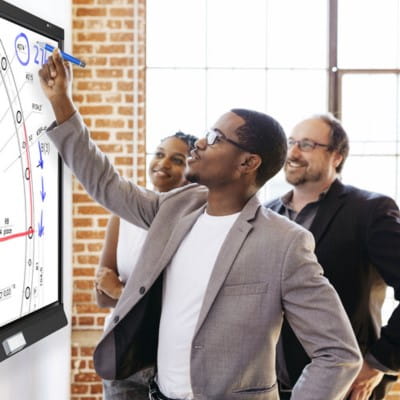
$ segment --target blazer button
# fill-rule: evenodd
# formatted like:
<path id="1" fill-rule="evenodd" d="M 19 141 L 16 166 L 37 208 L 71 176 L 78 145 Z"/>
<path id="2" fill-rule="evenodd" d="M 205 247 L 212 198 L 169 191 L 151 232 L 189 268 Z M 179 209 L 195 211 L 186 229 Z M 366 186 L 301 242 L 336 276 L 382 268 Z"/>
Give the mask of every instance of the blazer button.
<path id="1" fill-rule="evenodd" d="M 139 292 L 142 296 L 144 294 L 146 290 L 145 287 L 141 286 L 143 287 L 140 287 Z"/>
<path id="2" fill-rule="evenodd" d="M 115 324 L 119 322 L 119 316 L 115 316 L 113 320 L 113 321 Z"/>

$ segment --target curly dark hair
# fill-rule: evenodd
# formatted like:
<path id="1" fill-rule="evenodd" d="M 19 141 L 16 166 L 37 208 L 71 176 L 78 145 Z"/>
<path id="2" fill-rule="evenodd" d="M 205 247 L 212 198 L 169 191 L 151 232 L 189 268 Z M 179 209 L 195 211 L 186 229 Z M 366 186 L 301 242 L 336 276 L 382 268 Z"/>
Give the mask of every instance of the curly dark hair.
<path id="1" fill-rule="evenodd" d="M 161 142 L 169 138 L 175 137 L 183 141 L 188 147 L 190 152 L 195 147 L 195 142 L 199 139 L 195 136 L 190 134 L 187 134 L 181 131 L 177 131 L 175 134 L 168 136 L 162 139 Z"/>

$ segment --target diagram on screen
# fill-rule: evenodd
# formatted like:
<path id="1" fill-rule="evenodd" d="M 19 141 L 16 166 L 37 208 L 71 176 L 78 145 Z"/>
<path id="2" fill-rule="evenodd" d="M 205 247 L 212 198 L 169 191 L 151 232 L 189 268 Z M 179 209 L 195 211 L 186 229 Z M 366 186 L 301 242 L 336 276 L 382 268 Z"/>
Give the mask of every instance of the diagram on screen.
<path id="1" fill-rule="evenodd" d="M 57 300 L 58 296 L 58 225 L 58 158 L 56 149 L 52 146 L 45 133 L 48 126 L 54 118 L 47 100 L 41 91 L 38 72 L 48 56 L 45 51 L 36 44 L 37 41 L 47 42 L 57 48 L 57 43 L 31 31 L 25 30 L 11 22 L 0 20 L 0 183 L 2 190 L 0 198 L 0 327 Z"/>

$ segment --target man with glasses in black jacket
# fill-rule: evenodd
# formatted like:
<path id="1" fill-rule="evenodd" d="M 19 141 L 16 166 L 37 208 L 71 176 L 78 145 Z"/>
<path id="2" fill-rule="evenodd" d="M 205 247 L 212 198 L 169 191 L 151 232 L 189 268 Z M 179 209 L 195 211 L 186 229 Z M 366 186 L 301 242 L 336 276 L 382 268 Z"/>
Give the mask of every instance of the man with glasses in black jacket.
<path id="1" fill-rule="evenodd" d="M 387 285 L 394 287 L 396 300 L 400 300 L 400 220 L 399 209 L 393 200 L 385 196 L 342 184 L 338 178 L 349 151 L 349 143 L 347 135 L 339 121 L 329 114 L 312 117 L 297 124 L 288 140 L 288 153 L 284 168 L 287 180 L 294 188 L 284 196 L 264 205 L 302 225 L 313 233 L 316 243 L 316 254 L 326 276 L 336 289 L 350 319 L 364 358 L 363 368 L 351 387 L 348 398 L 352 400 L 383 399 L 400 368 L 400 306 L 395 309 L 387 325 L 381 328 L 381 310 Z M 298 379 L 309 358 L 290 327 L 285 320 L 278 347 L 278 379 L 280 383 L 281 399 L 290 399 L 291 390 Z"/>

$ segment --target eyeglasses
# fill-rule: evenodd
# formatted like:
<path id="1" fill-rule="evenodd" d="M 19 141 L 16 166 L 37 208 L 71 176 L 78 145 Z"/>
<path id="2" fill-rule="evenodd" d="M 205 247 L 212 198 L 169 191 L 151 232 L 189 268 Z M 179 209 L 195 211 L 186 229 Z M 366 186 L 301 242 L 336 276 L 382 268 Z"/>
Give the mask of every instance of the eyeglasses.
<path id="1" fill-rule="evenodd" d="M 323 147 L 329 147 L 329 144 L 323 144 L 313 141 L 309 139 L 294 140 L 293 138 L 289 138 L 287 142 L 288 146 L 288 148 L 291 148 L 297 144 L 300 150 L 305 152 L 309 152 L 313 150 L 318 146 Z"/>
<path id="2" fill-rule="evenodd" d="M 213 130 L 209 130 L 206 134 L 205 137 L 207 141 L 207 145 L 213 145 L 217 143 L 222 140 L 226 141 L 246 152 L 255 153 L 244 146 L 228 138 L 220 131 L 219 131 L 212 129 Z"/>

